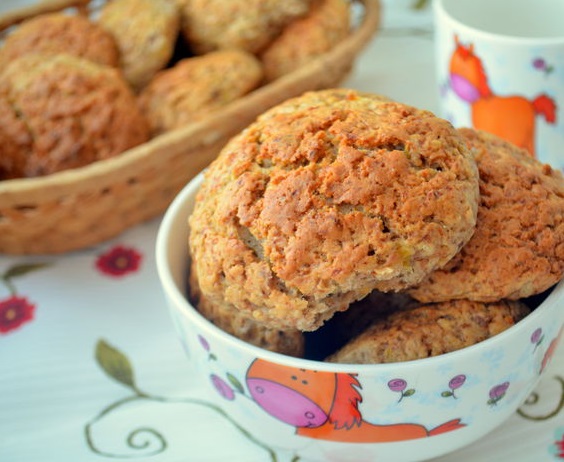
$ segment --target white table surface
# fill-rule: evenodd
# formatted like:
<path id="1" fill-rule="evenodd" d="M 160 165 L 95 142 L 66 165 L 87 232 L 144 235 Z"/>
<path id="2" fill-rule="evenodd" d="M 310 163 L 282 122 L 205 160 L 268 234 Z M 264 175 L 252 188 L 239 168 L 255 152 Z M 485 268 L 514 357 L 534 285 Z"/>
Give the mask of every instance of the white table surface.
<path id="1" fill-rule="evenodd" d="M 117 459 L 154 462 L 206 461 L 265 462 L 272 460 L 267 451 L 207 405 L 207 399 L 175 335 L 156 273 L 154 247 L 160 217 L 133 228 L 112 240 L 82 251 L 56 256 L 0 257 L 0 462 L 100 462 Z M 433 67 L 432 21 L 429 9 L 422 11 L 410 10 L 411 0 L 385 0 L 383 28 L 366 49 L 344 86 L 386 95 L 403 102 L 435 111 L 437 100 Z M 499 429 L 469 447 L 436 460 L 442 462 L 494 461 L 499 462 L 540 462 L 564 459 L 564 351 L 561 347 L 531 399 Z M 17 327 L 11 327 L 1 308 L 12 297 L 17 297 L 30 318 Z M 122 248 L 130 262 L 121 275 L 110 275 L 104 264 L 116 249 Z M 114 378 L 109 373 L 107 360 L 121 362 L 121 371 L 130 366 L 132 374 Z M 33 0 L 0 0 L 0 12 Z M 132 400 L 132 383 L 146 394 L 145 398 Z M 291 454 L 277 454 L 278 461 L 295 460 Z M 105 361 L 96 360 L 97 346 Z M 128 446 L 127 439 L 133 432 L 132 440 Z"/>

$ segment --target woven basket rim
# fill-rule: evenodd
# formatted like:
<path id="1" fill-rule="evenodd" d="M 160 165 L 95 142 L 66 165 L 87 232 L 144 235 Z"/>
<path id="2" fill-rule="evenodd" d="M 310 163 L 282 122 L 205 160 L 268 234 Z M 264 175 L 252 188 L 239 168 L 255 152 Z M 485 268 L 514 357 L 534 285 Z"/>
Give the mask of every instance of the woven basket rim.
<path id="1" fill-rule="evenodd" d="M 352 0 L 364 6 L 362 18 L 358 26 L 343 40 L 329 52 L 315 59 L 299 69 L 255 90 L 247 95 L 227 105 L 221 110 L 197 122 L 191 123 L 182 128 L 159 135 L 140 145 L 125 151 L 118 155 L 78 168 L 66 170 L 41 177 L 0 180 L 0 207 L 20 201 L 23 205 L 29 201 L 28 192 L 34 197 L 34 201 L 48 200 L 60 190 L 66 190 L 69 186 L 92 185 L 97 189 L 113 184 L 116 177 L 122 178 L 131 175 L 140 164 L 146 169 L 146 163 L 155 151 L 159 151 L 158 162 L 164 162 L 181 151 L 185 151 L 209 144 L 221 137 L 223 132 L 228 132 L 230 119 L 264 101 L 281 92 L 290 93 L 292 89 L 301 86 L 309 77 L 326 70 L 345 61 L 351 61 L 351 56 L 356 56 L 370 40 L 380 24 L 380 0 Z"/>

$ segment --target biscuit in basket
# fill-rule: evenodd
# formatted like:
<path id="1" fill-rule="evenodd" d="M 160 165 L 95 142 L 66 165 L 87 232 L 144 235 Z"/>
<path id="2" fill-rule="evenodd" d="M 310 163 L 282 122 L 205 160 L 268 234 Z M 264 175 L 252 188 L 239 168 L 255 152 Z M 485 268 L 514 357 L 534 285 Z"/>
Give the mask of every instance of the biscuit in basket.
<path id="1" fill-rule="evenodd" d="M 312 5 L 311 11 L 304 17 L 296 20 L 289 24 L 277 38 L 261 53 L 260 58 L 263 63 L 266 82 L 272 81 L 299 68 L 315 58 L 329 51 L 349 34 L 350 22 L 350 3 L 346 0 L 315 0 Z"/>
<path id="2" fill-rule="evenodd" d="M 287 330 L 271 329 L 257 322 L 245 313 L 222 301 L 212 301 L 201 294 L 198 285 L 198 279 L 194 266 L 192 265 L 189 280 L 190 295 L 199 312 L 207 319 L 221 329 L 230 334 L 246 342 L 267 350 L 295 357 L 303 357 L 305 345 L 303 333 L 295 329 Z"/>
<path id="3" fill-rule="evenodd" d="M 561 280 L 564 275 L 564 180 L 561 173 L 531 157 L 523 150 L 493 135 L 471 129 L 460 129 L 476 159 L 480 175 L 480 187 L 481 197 L 475 234 L 457 256 L 443 268 L 433 272 L 425 282 L 409 291 L 412 296 L 423 302 L 431 302 L 462 298 L 484 301 L 495 301 L 503 298 L 514 299 L 524 298 L 542 292 Z"/>
<path id="4" fill-rule="evenodd" d="M 467 347 L 492 337 L 512 326 L 527 315 L 531 311 L 524 303 L 517 301 L 501 301 L 490 303 L 484 303 L 465 300 L 455 300 L 434 304 L 422 305 L 413 309 L 395 312 L 378 321 L 341 349 L 326 359 L 328 362 L 341 363 L 389 363 L 420 359 L 440 355 Z"/>
<path id="5" fill-rule="evenodd" d="M 31 177 L 45 175 L 70 168 L 81 167 L 97 160 L 108 158 L 146 141 L 149 136 L 148 125 L 138 109 L 134 95 L 118 70 L 86 59 L 64 54 L 54 55 L 28 54 L 13 60 L 0 76 L 0 99 L 12 109 L 2 116 L 3 130 L 13 141 L 12 161 L 3 160 L 5 177 Z M 17 117 L 10 122 L 9 113 L 17 113 Z M 9 162 L 10 169 L 5 168 Z"/>
<path id="6" fill-rule="evenodd" d="M 351 302 L 361 299 L 373 290 L 396 291 L 419 282 L 431 271 L 447 263 L 471 237 L 475 225 L 478 197 L 478 181 L 476 165 L 462 138 L 450 124 L 428 112 L 373 96 L 343 89 L 309 93 L 286 102 L 261 116 L 228 144 L 207 170 L 191 219 L 190 247 L 200 276 L 200 288 L 206 296 L 227 301 L 272 328 L 314 330 L 336 312 L 345 310 Z"/>
<path id="7" fill-rule="evenodd" d="M 92 22 L 86 17 L 78 15 L 69 15 L 62 13 L 48 13 L 28 19 L 21 23 L 12 33 L 7 36 L 3 45 L 0 49 L 0 70 L 4 69 L 10 61 L 21 55 L 32 53 L 53 54 L 64 53 L 82 57 L 101 64 L 117 67 L 119 63 L 119 51 L 114 39 L 108 32 L 98 25 Z"/>
<path id="8" fill-rule="evenodd" d="M 180 20 L 180 13 L 175 0 L 113 0 L 105 3 L 100 12 L 99 24 L 112 34 L 120 51 L 120 64 L 126 79 L 134 88 L 138 89 L 146 85 L 156 72 L 164 68 L 172 57 L 179 30 Z"/>
<path id="9" fill-rule="evenodd" d="M 32 140 L 24 121 L 19 118 L 16 111 L 10 103 L 7 98 L 0 96 L 0 180 L 12 179 L 20 176 L 25 169 L 26 155 L 30 147 Z"/>
<path id="10" fill-rule="evenodd" d="M 178 0 L 181 11 L 181 31 L 187 42 L 197 54 L 203 54 L 214 50 L 226 48 L 238 48 L 254 53 L 260 52 L 280 33 L 283 28 L 293 20 L 307 13 L 312 0 Z"/>
<path id="11" fill-rule="evenodd" d="M 173 67 L 159 72 L 140 94 L 139 102 L 150 123 L 154 134 L 158 134 L 181 127 L 202 118 L 248 93 L 260 84 L 262 77 L 262 66 L 256 57 L 241 50 L 222 50 L 201 56 L 183 59 Z"/>

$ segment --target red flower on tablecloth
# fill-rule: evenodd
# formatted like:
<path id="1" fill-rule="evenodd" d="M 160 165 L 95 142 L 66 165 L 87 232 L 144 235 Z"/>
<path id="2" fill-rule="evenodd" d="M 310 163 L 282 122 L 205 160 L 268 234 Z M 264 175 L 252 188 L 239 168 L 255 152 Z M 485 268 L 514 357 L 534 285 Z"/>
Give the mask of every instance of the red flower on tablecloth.
<path id="1" fill-rule="evenodd" d="M 136 272 L 140 267 L 142 256 L 140 252 L 132 248 L 121 246 L 116 246 L 99 256 L 96 261 L 96 266 L 98 270 L 104 274 L 115 277 L 120 277 L 130 273 Z"/>
<path id="2" fill-rule="evenodd" d="M 0 301 L 0 333 L 7 333 L 16 329 L 25 323 L 32 320 L 35 309 L 35 305 L 29 302 L 26 297 L 12 296 L 8 298 Z"/>
<path id="3" fill-rule="evenodd" d="M 560 427 L 555 430 L 555 439 L 549 449 L 550 452 L 555 458 L 564 459 L 564 428 Z"/>

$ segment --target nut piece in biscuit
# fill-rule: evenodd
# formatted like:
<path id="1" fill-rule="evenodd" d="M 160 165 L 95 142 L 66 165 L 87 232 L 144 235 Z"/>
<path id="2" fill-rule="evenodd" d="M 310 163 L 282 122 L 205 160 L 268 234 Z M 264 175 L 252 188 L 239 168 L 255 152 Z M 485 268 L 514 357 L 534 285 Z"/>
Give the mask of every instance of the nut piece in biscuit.
<path id="1" fill-rule="evenodd" d="M 455 258 L 443 268 L 434 272 L 419 286 L 410 290 L 410 295 L 423 302 L 431 302 L 464 298 L 482 301 L 493 301 L 503 299 L 521 299 L 544 291 L 564 277 L 564 180 L 561 173 L 531 157 L 523 150 L 493 135 L 471 129 L 460 129 L 475 157 L 480 175 L 480 191 L 481 195 L 476 229 L 472 238 Z"/>
<path id="2" fill-rule="evenodd" d="M 296 20 L 289 24 L 280 35 L 268 47 L 260 56 L 265 72 L 265 81 L 270 82 L 301 67 L 313 59 L 329 51 L 348 35 L 350 26 L 350 6 L 348 0 L 315 0 L 310 11 L 307 16 Z"/>
<path id="3" fill-rule="evenodd" d="M 224 331 L 248 343 L 267 350 L 295 357 L 303 357 L 305 344 L 303 333 L 295 329 L 287 330 L 271 329 L 257 322 L 245 313 L 222 301 L 213 301 L 202 295 L 199 289 L 195 269 L 192 264 L 189 281 L 191 298 L 200 313 L 211 322 Z"/>
<path id="4" fill-rule="evenodd" d="M 50 13 L 37 16 L 21 23 L 11 34 L 7 36 L 3 45 L 0 49 L 0 70 L 5 68 L 12 60 L 22 55 L 31 53 L 54 54 L 65 53 L 85 58 L 97 63 L 115 67 L 119 66 L 119 51 L 112 35 L 97 24 L 92 22 L 86 17 L 78 15 L 69 15 L 61 13 Z"/>
<path id="5" fill-rule="evenodd" d="M 140 94 L 139 101 L 143 111 L 148 116 L 154 135 L 175 129 L 203 118 L 212 112 L 243 96 L 258 86 L 262 78 L 262 67 L 257 58 L 246 52 L 238 50 L 225 50 L 209 53 L 203 56 L 188 58 L 180 61 L 173 67 L 159 72 Z"/>
<path id="6" fill-rule="evenodd" d="M 11 166 L 17 170 L 5 172 L 6 177 L 30 177 L 44 175 L 71 168 L 81 167 L 94 161 L 114 156 L 147 140 L 149 136 L 148 125 L 138 109 L 134 95 L 118 70 L 92 62 L 86 59 L 64 54 L 54 55 L 28 54 L 13 60 L 0 76 L 0 101 L 10 106 L 11 110 L 2 112 L 3 131 L 14 140 Z M 9 116 L 16 113 L 17 117 Z"/>
<path id="7" fill-rule="evenodd" d="M 122 70 L 126 79 L 135 89 L 139 89 L 146 85 L 156 72 L 164 68 L 172 56 L 180 25 L 180 14 L 175 0 L 114 0 L 105 3 L 100 13 L 99 24 L 112 34 L 120 51 Z"/>
<path id="8" fill-rule="evenodd" d="M 282 30 L 285 26 L 295 19 L 306 14 L 312 0 L 178 0 L 181 10 L 181 32 L 194 51 L 198 54 L 203 54 L 214 50 L 226 48 L 236 48 L 255 53 L 259 52 L 267 46 Z"/>
<path id="9" fill-rule="evenodd" d="M 410 310 L 396 312 L 377 322 L 337 352 L 325 360 L 329 362 L 358 364 L 399 362 L 420 359 L 447 353 L 467 347 L 492 337 L 512 326 L 529 313 L 529 307 L 518 301 L 502 301 L 491 303 L 483 303 L 464 300 L 446 302 L 419 306 Z"/>
<path id="10" fill-rule="evenodd" d="M 462 138 L 449 123 L 426 111 L 348 90 L 338 89 L 304 94 L 268 111 L 228 143 L 207 171 L 191 219 L 190 247 L 200 278 L 200 288 L 206 296 L 224 300 L 273 328 L 315 330 L 336 312 L 345 310 L 353 301 L 361 299 L 373 290 L 394 291 L 416 284 L 432 271 L 448 262 L 471 237 L 475 225 L 478 197 L 478 178 L 475 163 Z"/>

